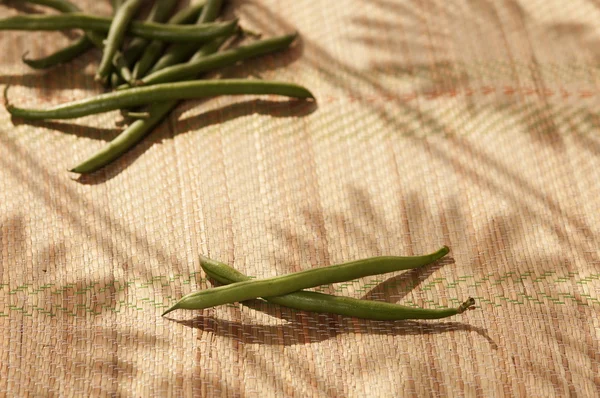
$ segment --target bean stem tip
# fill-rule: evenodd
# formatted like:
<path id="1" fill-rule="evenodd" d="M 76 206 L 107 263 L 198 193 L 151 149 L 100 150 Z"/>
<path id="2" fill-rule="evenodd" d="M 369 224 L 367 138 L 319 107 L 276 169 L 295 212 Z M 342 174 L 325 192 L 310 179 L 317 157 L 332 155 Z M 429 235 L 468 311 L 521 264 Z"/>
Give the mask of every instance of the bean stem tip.
<path id="1" fill-rule="evenodd" d="M 475 299 L 471 297 L 469 297 L 466 301 L 459 306 L 457 311 L 459 314 L 465 312 L 465 311 L 475 309 Z"/>
<path id="2" fill-rule="evenodd" d="M 11 113 L 11 108 L 12 110 L 13 106 L 10 102 L 8 98 L 8 91 L 10 87 L 10 84 L 7 84 L 4 89 L 3 91 L 3 95 L 5 106 L 9 113 Z"/>
<path id="3" fill-rule="evenodd" d="M 162 313 L 161 316 L 163 317 L 167 314 L 179 308 L 179 303 L 176 303 L 176 304 L 172 306 Z"/>

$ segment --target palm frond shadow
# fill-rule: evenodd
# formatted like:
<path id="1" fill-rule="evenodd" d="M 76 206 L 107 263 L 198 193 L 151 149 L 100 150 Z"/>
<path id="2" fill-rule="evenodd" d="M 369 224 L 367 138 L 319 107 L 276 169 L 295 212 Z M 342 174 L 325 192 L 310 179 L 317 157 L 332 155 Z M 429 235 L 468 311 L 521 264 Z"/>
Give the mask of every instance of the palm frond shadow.
<path id="1" fill-rule="evenodd" d="M 356 331 L 349 321 L 350 318 L 327 314 L 310 314 L 302 312 L 295 315 L 280 315 L 288 321 L 280 325 L 268 325 L 246 324 L 217 318 L 213 316 L 200 315 L 188 320 L 172 320 L 180 324 L 223 337 L 240 339 L 243 344 L 257 344 L 280 345 L 284 346 L 315 343 L 334 338 L 340 334 L 351 333 Z M 408 320 L 396 321 L 367 321 L 361 320 L 360 329 L 366 329 L 368 333 L 397 336 L 418 335 L 432 335 L 453 332 L 473 332 L 485 338 L 493 349 L 498 349 L 498 346 L 485 329 L 461 322 L 432 322 Z"/>

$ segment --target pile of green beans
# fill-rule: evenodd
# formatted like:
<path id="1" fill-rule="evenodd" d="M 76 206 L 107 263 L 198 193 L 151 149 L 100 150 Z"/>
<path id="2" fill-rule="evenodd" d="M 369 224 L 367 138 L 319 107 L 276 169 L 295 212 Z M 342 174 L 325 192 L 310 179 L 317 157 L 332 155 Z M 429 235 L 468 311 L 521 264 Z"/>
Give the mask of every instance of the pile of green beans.
<path id="1" fill-rule="evenodd" d="M 80 29 L 85 32 L 79 39 L 52 54 L 36 59 L 23 58 L 23 62 L 35 69 L 46 69 L 68 62 L 96 46 L 102 54 L 94 79 L 105 86 L 110 86 L 116 91 L 45 109 L 21 108 L 8 99 L 8 86 L 3 90 L 6 109 L 14 117 L 30 120 L 64 119 L 81 117 L 101 112 L 120 110 L 128 125 L 112 142 L 69 170 L 81 174 L 94 172 L 117 159 L 152 131 L 177 105 L 180 100 L 225 95 L 278 95 L 304 99 L 314 99 L 312 93 L 304 87 L 291 83 L 250 79 L 232 79 L 198 80 L 202 73 L 233 65 L 246 59 L 284 50 L 294 42 L 296 33 L 258 40 L 233 48 L 221 49 L 232 37 L 245 34 L 236 20 L 218 21 L 224 0 L 199 0 L 173 14 L 179 0 L 156 0 L 146 19 L 142 21 L 135 19 L 143 0 L 113 1 L 113 17 L 103 17 L 86 13 L 67 0 L 24 0 L 23 2 L 53 8 L 63 14 L 17 15 L 0 20 L 0 30 L 46 31 L 72 29 Z"/>
<path id="2" fill-rule="evenodd" d="M 224 304 L 244 301 L 261 297 L 270 302 L 291 308 L 306 311 L 337 314 L 365 319 L 382 320 L 425 319 L 437 319 L 452 316 L 473 308 L 476 300 L 469 298 L 457 308 L 429 309 L 408 307 L 395 304 L 337 296 L 301 290 L 331 283 L 344 282 L 361 277 L 417 268 L 424 266 L 440 259 L 450 251 L 446 245 L 436 252 L 422 256 L 404 257 L 392 256 L 376 257 L 320 268 L 313 269 L 265 279 L 252 279 L 223 263 L 201 256 L 201 266 L 208 276 L 225 285 L 188 294 L 164 312 L 163 316 L 177 309 L 202 309 Z"/>

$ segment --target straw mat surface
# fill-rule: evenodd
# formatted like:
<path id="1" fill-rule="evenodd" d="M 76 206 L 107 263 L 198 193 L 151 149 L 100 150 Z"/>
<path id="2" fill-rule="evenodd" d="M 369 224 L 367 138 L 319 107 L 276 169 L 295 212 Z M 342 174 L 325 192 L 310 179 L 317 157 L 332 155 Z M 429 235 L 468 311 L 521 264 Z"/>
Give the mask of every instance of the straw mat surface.
<path id="1" fill-rule="evenodd" d="M 230 2 L 226 13 L 239 17 L 242 24 L 267 36 L 298 30 L 301 39 L 291 50 L 222 70 L 221 76 L 272 79 L 300 83 L 316 94 L 316 104 L 273 97 L 223 97 L 182 103 L 150 136 L 116 162 L 90 176 L 78 177 L 66 171 L 118 135 L 118 112 L 66 121 L 22 123 L 0 108 L 0 395 L 19 396 L 400 396 L 600 396 L 600 90 L 600 5 L 593 0 L 543 1 L 342 0 L 328 2 L 253 0 Z M 411 255 L 431 252 L 446 244 L 452 249 L 447 259 L 422 269 L 320 287 L 318 291 L 431 308 L 454 307 L 471 295 L 477 299 L 478 309 L 444 320 L 381 322 L 299 312 L 264 304 L 222 306 L 202 311 L 178 311 L 163 319 L 159 314 L 184 294 L 213 285 L 199 268 L 199 253 L 228 263 L 250 276 L 265 277 L 377 255 Z M 10 99 L 19 105 L 43 107 L 100 93 L 93 77 L 100 55 L 95 49 L 70 63 L 45 72 L 31 70 L 19 60 L 26 50 L 31 57 L 49 53 L 68 43 L 70 36 L 61 33 L 1 32 L 0 86 L 11 84 Z M 78 5 L 87 11 L 109 16 L 109 3 L 79 0 Z M 20 9 L 1 5 L 1 16 L 15 15 Z"/>

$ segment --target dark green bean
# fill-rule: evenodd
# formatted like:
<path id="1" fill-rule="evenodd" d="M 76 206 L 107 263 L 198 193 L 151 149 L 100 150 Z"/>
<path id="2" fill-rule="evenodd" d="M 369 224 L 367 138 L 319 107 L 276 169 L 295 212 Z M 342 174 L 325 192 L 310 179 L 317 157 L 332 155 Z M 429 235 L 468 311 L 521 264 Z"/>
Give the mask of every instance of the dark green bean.
<path id="1" fill-rule="evenodd" d="M 149 74 L 165 68 L 172 65 L 178 64 L 187 60 L 198 50 L 197 45 L 190 43 L 173 44 L 159 59 L 154 66 L 150 69 Z M 212 22 L 216 19 L 222 6 L 223 0 L 207 0 L 206 4 L 197 20 L 196 24 L 200 24 Z"/>
<path id="2" fill-rule="evenodd" d="M 171 66 L 148 75 L 135 83 L 139 85 L 162 83 L 187 79 L 199 73 L 231 65 L 243 60 L 268 53 L 287 48 L 296 39 L 296 34 L 291 34 L 268 39 L 260 40 L 250 44 L 227 50 L 183 64 Z"/>
<path id="3" fill-rule="evenodd" d="M 154 40 L 149 45 L 140 59 L 135 65 L 132 72 L 133 81 L 143 77 L 161 55 L 166 45 L 165 41 Z M 185 24 L 190 22 L 196 18 L 201 11 L 205 3 L 198 3 L 182 10 L 169 19 L 168 24 Z"/>
<path id="4" fill-rule="evenodd" d="M 290 83 L 247 79 L 218 79 L 211 80 L 188 81 L 135 88 L 102 94 L 94 97 L 61 105 L 47 109 L 29 109 L 19 108 L 10 103 L 7 97 L 8 85 L 5 89 L 4 93 L 7 111 L 13 116 L 31 120 L 52 119 L 66 119 L 73 118 L 120 109 L 133 107 L 163 101 L 200 98 L 223 95 L 244 95 L 248 94 L 261 95 L 279 95 L 300 98 L 314 98 L 312 94 L 304 87 Z"/>
<path id="5" fill-rule="evenodd" d="M 202 309 L 224 304 L 243 301 L 260 297 L 266 297 L 279 296 L 295 292 L 300 290 L 338 282 L 343 282 L 366 276 L 417 268 L 431 263 L 443 257 L 449 252 L 449 248 L 445 246 L 436 252 L 421 256 L 406 257 L 390 256 L 375 257 L 321 268 L 316 268 L 275 277 L 256 280 L 248 280 L 214 288 L 203 290 L 189 294 L 180 299 L 177 303 L 165 311 L 163 315 L 178 309 Z"/>
<path id="6" fill-rule="evenodd" d="M 220 36 L 231 34 L 237 27 L 237 20 L 227 22 L 198 25 L 175 25 L 134 21 L 129 25 L 127 33 L 133 36 L 175 42 L 206 42 Z M 102 32 L 109 32 L 112 19 L 81 13 L 72 13 L 64 15 L 21 15 L 0 19 L 0 30 L 27 30 L 32 31 L 45 30 L 85 29 Z"/>
<path id="7" fill-rule="evenodd" d="M 74 42 L 50 55 L 41 58 L 31 59 L 26 58 L 27 53 L 22 56 L 22 61 L 30 67 L 36 69 L 44 69 L 68 62 L 92 48 L 93 44 L 87 36 L 83 36 Z"/>
<path id="8" fill-rule="evenodd" d="M 329 313 L 366 319 L 381 320 L 426 319 L 437 319 L 459 314 L 472 307 L 475 303 L 474 299 L 470 298 L 457 308 L 435 309 L 414 308 L 391 303 L 337 296 L 309 291 L 297 291 L 282 296 L 264 297 L 266 301 L 286 307 L 309 312 Z M 201 256 L 201 266 L 208 276 L 222 284 L 229 284 L 253 279 L 239 272 L 226 264 Z"/>

